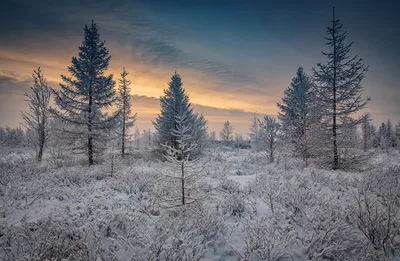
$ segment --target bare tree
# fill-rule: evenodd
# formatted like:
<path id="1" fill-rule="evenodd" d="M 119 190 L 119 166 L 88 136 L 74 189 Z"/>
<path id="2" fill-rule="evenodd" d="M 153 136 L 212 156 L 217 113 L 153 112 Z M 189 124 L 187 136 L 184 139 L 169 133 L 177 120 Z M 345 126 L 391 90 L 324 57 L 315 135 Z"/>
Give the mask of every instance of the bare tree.
<path id="1" fill-rule="evenodd" d="M 47 84 L 47 82 L 42 73 L 40 66 L 32 75 L 34 81 L 34 85 L 30 88 L 32 92 L 31 94 L 26 93 L 24 94 L 27 100 L 29 107 L 29 112 L 21 112 L 25 127 L 33 131 L 34 135 L 34 142 L 36 149 L 36 158 L 39 163 L 42 160 L 44 147 L 47 140 L 49 136 L 49 121 L 50 115 L 49 110 L 49 106 L 51 91 Z"/>
<path id="2" fill-rule="evenodd" d="M 264 118 L 263 122 L 259 122 L 260 128 L 261 140 L 263 148 L 268 154 L 268 159 L 270 163 L 274 162 L 275 158 L 275 153 L 277 146 L 278 137 L 278 133 L 280 128 L 280 124 L 272 117 L 266 115 Z"/>

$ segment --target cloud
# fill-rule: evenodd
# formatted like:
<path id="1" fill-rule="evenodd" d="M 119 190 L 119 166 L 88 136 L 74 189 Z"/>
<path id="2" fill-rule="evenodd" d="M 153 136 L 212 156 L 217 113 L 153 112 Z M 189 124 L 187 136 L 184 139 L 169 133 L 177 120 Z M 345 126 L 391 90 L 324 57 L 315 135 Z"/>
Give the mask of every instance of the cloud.
<path id="1" fill-rule="evenodd" d="M 223 82 L 215 87 L 221 90 L 225 90 L 233 85 L 240 85 L 242 90 L 260 94 L 260 89 L 254 87 L 259 83 L 253 75 L 242 66 L 215 58 L 211 51 L 200 55 L 196 50 L 185 50 L 175 44 L 175 42 L 189 42 L 194 40 L 184 36 L 177 30 L 159 22 L 155 14 L 148 11 L 146 6 L 136 1 L 119 1 L 111 3 L 107 1 L 81 1 L 75 0 L 56 5 L 51 1 L 42 1 L 32 4 L 26 1 L 20 0 L 5 3 L 3 9 L 8 10 L 7 15 L 0 19 L 1 24 L 0 29 L 9 48 L 11 43 L 18 45 L 22 48 L 26 45 L 39 45 L 37 48 L 46 48 L 46 41 L 53 41 L 56 46 L 59 42 L 70 41 L 79 37 L 84 23 L 88 23 L 92 17 L 99 26 L 100 33 L 112 39 L 106 42 L 129 42 L 133 51 L 141 57 L 132 57 L 152 66 L 160 66 L 181 69 L 188 69 L 196 72 L 208 78 Z M 12 19 L 15 27 L 12 33 L 6 25 Z M 27 33 L 31 34 L 28 42 L 24 41 Z M 44 46 L 39 46 L 41 41 Z"/>
<path id="2" fill-rule="evenodd" d="M 8 73 L 0 72 L 0 95 L 2 96 L 6 96 L 12 93 L 16 93 L 20 94 L 25 92 L 29 87 L 29 83 L 30 84 L 28 80 L 21 80 L 23 81 L 18 80 L 18 78 L 22 78 L 21 76 L 15 73 Z"/>

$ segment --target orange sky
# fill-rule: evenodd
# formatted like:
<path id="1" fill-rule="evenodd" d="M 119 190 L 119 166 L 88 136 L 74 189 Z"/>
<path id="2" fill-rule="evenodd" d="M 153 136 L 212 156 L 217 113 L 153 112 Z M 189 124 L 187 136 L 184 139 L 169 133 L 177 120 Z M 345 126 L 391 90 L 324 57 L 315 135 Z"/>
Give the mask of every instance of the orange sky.
<path id="1" fill-rule="evenodd" d="M 158 96 L 163 95 L 163 90 L 168 87 L 168 83 L 175 69 L 182 77 L 185 88 L 196 111 L 203 113 L 209 123 L 209 129 L 219 132 L 225 120 L 230 120 L 236 131 L 246 136 L 249 126 L 249 122 L 254 112 L 276 114 L 276 98 L 249 93 L 241 93 L 230 91 L 228 85 L 221 90 L 216 86 L 228 84 L 215 77 L 201 74 L 189 68 L 169 68 L 165 66 L 155 66 L 147 65 L 142 61 L 137 61 L 129 59 L 126 53 L 131 51 L 109 43 L 107 46 L 112 56 L 108 73 L 114 74 L 114 79 L 118 78 L 123 65 L 129 73 L 128 79 L 132 81 L 131 92 L 133 104 L 133 112 L 138 113 L 137 128 L 142 129 L 152 128 L 151 122 L 159 112 Z M 31 83 L 31 76 L 33 69 L 40 66 L 51 87 L 58 88 L 61 74 L 68 74 L 66 68 L 70 63 L 71 56 L 77 56 L 77 47 L 80 42 L 77 38 L 75 48 L 70 48 L 61 54 L 57 50 L 57 46 L 45 50 L 29 51 L 10 48 L 6 50 L 0 50 L 0 76 L 12 78 L 16 85 L 20 86 L 20 88 L 15 87 L 2 90 L 0 101 L 0 113 L 1 125 L 17 126 L 21 120 L 20 111 L 27 108 L 24 98 L 23 93 L 28 90 Z M 279 89 L 283 89 L 286 85 L 282 85 Z"/>

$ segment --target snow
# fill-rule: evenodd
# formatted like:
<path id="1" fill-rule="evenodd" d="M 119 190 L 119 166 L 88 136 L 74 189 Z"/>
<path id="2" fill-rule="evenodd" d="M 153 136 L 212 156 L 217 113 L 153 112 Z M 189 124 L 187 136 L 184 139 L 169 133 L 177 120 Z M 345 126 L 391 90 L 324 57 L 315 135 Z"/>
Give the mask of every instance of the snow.
<path id="1" fill-rule="evenodd" d="M 323 170 L 312 167 L 302 168 L 280 164 L 268 164 L 264 154 L 245 149 L 234 149 L 227 147 L 214 147 L 208 149 L 201 161 L 205 168 L 206 198 L 197 204 L 182 208 L 163 209 L 157 204 L 164 189 L 161 177 L 165 164 L 146 155 L 139 158 L 127 155 L 125 159 L 117 159 L 115 173 L 110 177 L 108 162 L 89 167 L 79 160 L 79 156 L 67 155 L 56 164 L 46 154 L 42 164 L 36 164 L 24 153 L 2 151 L 0 163 L 1 177 L 0 240 L 2 247 L 0 254 L 6 260 L 14 260 L 11 256 L 21 258 L 31 252 L 17 247 L 18 243 L 32 246 L 37 251 L 48 253 L 51 248 L 63 248 L 51 231 L 56 231 L 58 235 L 70 235 L 73 248 L 87 251 L 62 252 L 66 260 L 274 260 L 328 260 L 333 257 L 360 259 L 362 255 L 368 252 L 380 257 L 373 249 L 357 225 L 355 217 L 357 208 L 356 195 L 375 174 L 381 174 L 391 167 L 400 166 L 399 153 L 388 155 L 377 154 L 369 163 L 368 172 L 350 172 Z M 397 251 L 391 259 L 400 256 L 398 245 L 393 245 Z M 25 227 L 36 227 L 26 231 Z"/>

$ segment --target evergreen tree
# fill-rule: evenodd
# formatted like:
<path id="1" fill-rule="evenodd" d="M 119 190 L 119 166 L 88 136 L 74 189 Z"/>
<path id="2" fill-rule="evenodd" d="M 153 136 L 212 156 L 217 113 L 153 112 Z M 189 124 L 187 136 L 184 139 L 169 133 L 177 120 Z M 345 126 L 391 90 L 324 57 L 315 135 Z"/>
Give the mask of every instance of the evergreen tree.
<path id="1" fill-rule="evenodd" d="M 314 98 L 314 94 L 312 90 L 312 86 L 309 78 L 304 71 L 302 67 L 299 67 L 296 74 L 288 88 L 284 92 L 284 98 L 282 98 L 282 102 L 277 104 L 279 109 L 278 116 L 282 123 L 282 128 L 286 136 L 290 139 L 296 153 L 300 154 L 307 166 L 307 161 L 309 154 L 309 131 L 316 118 Z"/>
<path id="2" fill-rule="evenodd" d="M 364 100 L 361 95 L 362 89 L 362 81 L 368 68 L 357 56 L 350 58 L 349 53 L 353 43 L 347 44 L 345 42 L 347 36 L 347 32 L 343 31 L 340 21 L 335 18 L 335 13 L 333 10 L 333 15 L 332 26 L 327 28 L 327 32 L 328 36 L 326 38 L 330 51 L 321 53 L 326 56 L 328 61 L 325 63 L 317 63 L 317 69 L 313 67 L 314 78 L 319 104 L 323 110 L 330 132 L 331 130 L 330 139 L 332 145 L 333 159 L 332 166 L 336 170 L 339 166 L 338 137 L 344 129 L 353 127 L 352 125 L 357 125 L 363 121 L 363 116 L 345 123 L 345 119 L 364 108 L 370 99 Z"/>
<path id="3" fill-rule="evenodd" d="M 71 134 L 75 139 L 79 139 L 84 146 L 83 148 L 87 153 L 89 165 L 94 164 L 94 154 L 100 150 L 104 149 L 104 130 L 111 128 L 119 116 L 120 110 L 113 115 L 109 116 L 101 111 L 115 104 L 117 99 L 114 89 L 115 83 L 113 80 L 113 74 L 106 76 L 105 72 L 108 68 L 111 57 L 105 46 L 104 41 L 101 41 L 96 24 L 92 21 L 90 28 L 86 25 L 84 29 L 84 39 L 82 44 L 79 48 L 79 52 L 78 57 L 72 57 L 72 65 L 67 68 L 71 76 L 61 76 L 64 83 L 60 84 L 61 90 L 53 90 L 58 108 L 51 111 L 59 118 L 76 126 Z"/>
<path id="4" fill-rule="evenodd" d="M 177 148 L 177 137 L 171 133 L 176 127 L 175 117 L 181 114 L 185 114 L 188 121 L 192 126 L 191 131 L 193 132 L 191 136 L 192 142 L 198 144 L 190 156 L 195 157 L 199 155 L 204 147 L 207 134 L 207 123 L 203 116 L 196 113 L 194 113 L 185 90 L 180 76 L 175 72 L 168 84 L 169 88 L 164 91 L 164 96 L 160 97 L 160 102 L 161 112 L 153 123 L 156 134 L 156 143 L 162 151 L 160 152 L 165 153 L 165 145 L 175 148 Z"/>
<path id="5" fill-rule="evenodd" d="M 221 130 L 219 135 L 221 140 L 225 142 L 226 145 L 228 145 L 232 142 L 233 138 L 233 127 L 228 120 L 224 124 L 223 129 Z"/>
<path id="6" fill-rule="evenodd" d="M 136 120 L 137 113 L 131 117 L 131 111 L 130 90 L 130 86 L 129 88 L 131 82 L 127 79 L 128 73 L 124 67 L 121 74 L 121 78 L 119 81 L 119 85 L 118 90 L 119 96 L 117 102 L 117 107 L 120 112 L 120 118 L 119 127 L 117 133 L 119 134 L 121 141 L 121 154 L 123 158 L 125 154 L 126 143 L 130 136 L 129 134 L 129 129 L 133 127 Z"/>
<path id="7" fill-rule="evenodd" d="M 36 158 L 39 163 L 42 159 L 44 147 L 48 139 L 49 135 L 49 122 L 50 118 L 49 107 L 51 93 L 50 89 L 47 85 L 47 82 L 42 73 L 40 67 L 33 73 L 34 86 L 30 88 L 32 92 L 31 94 L 25 93 L 25 95 L 29 104 L 29 112 L 21 112 L 25 127 L 32 132 L 33 137 L 32 137 L 36 150 Z"/>

